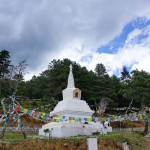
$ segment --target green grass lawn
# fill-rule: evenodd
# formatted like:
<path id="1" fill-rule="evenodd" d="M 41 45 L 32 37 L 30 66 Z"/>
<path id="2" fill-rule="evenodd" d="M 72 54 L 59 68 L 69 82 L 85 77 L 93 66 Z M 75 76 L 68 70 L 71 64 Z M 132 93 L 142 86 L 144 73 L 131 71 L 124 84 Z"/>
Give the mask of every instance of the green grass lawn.
<path id="1" fill-rule="evenodd" d="M 62 138 L 59 139 L 57 138 L 57 141 L 63 140 L 70 141 L 75 141 L 73 142 L 81 141 L 85 140 L 90 137 L 94 137 L 98 138 L 99 141 L 106 140 L 109 142 L 110 141 L 114 141 L 112 142 L 122 144 L 123 142 L 127 142 L 128 145 L 130 150 L 149 150 L 150 148 L 150 139 L 144 137 L 142 132 L 111 132 L 113 133 L 109 133 L 103 136 L 101 135 L 83 136 L 74 137 Z M 4 138 L 0 140 L 2 142 L 18 143 L 27 141 L 32 140 L 36 138 L 39 138 L 37 132 L 26 132 L 27 138 L 28 139 L 24 139 L 23 134 L 20 132 L 5 132 L 5 134 Z M 43 138 L 48 142 L 52 142 L 56 141 L 56 139 L 54 138 L 49 141 L 48 141 L 48 137 Z"/>

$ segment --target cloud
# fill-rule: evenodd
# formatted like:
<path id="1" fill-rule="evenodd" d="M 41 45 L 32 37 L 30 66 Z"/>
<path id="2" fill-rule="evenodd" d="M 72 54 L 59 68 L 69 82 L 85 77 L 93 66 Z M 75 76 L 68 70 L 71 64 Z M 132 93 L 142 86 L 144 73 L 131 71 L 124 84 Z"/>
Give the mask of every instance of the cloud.
<path id="1" fill-rule="evenodd" d="M 117 74 L 118 76 L 121 71 L 123 66 L 125 66 L 132 69 L 130 71 L 137 69 L 140 70 L 144 70 L 148 72 L 150 72 L 150 68 L 148 64 L 150 64 L 150 25 L 147 26 L 141 29 L 134 29 L 128 36 L 123 47 L 119 48 L 119 50 L 115 53 L 108 54 L 106 53 L 101 53 L 97 52 L 93 53 L 91 62 L 89 64 L 87 67 L 90 69 L 94 68 L 96 64 L 101 63 L 103 63 L 105 66 L 109 74 L 110 75 Z"/>
<path id="2" fill-rule="evenodd" d="M 74 1 L 66 0 L 38 0 L 40 1 L 34 0 L 25 0 L 27 1 L 22 0 L 18 1 L 16 0 L 10 1 L 6 0 L 2 0 L 0 6 L 0 50 L 5 49 L 9 50 L 12 58 L 13 63 L 17 63 L 25 58 L 29 64 L 29 71 L 31 75 L 47 68 L 49 62 L 53 59 L 67 57 L 74 60 L 78 62 L 87 56 L 89 57 L 88 62 L 84 65 L 89 65 L 90 59 L 95 58 L 94 54 L 97 55 L 95 51 L 99 47 L 107 43 L 120 34 L 125 25 L 137 17 L 141 17 L 145 16 L 149 17 L 150 10 L 149 9 L 150 2 L 146 0 L 137 0 L 135 3 L 129 0 L 125 1 L 116 0 L 112 1 L 104 0 L 98 1 L 100 0 L 78 0 Z"/>

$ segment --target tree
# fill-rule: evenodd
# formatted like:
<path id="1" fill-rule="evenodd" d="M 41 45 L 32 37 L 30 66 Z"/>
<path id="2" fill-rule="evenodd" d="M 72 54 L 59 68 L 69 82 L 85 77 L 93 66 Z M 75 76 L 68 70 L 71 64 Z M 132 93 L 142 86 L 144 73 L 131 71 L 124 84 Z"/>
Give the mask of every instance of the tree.
<path id="1" fill-rule="evenodd" d="M 19 83 L 17 87 L 17 95 L 21 96 L 26 97 L 26 83 L 23 81 Z"/>
<path id="2" fill-rule="evenodd" d="M 120 84 L 121 84 L 121 87 L 119 91 L 119 94 L 123 96 L 120 97 L 122 97 L 122 101 L 123 102 L 119 103 L 119 107 L 127 107 L 132 104 L 132 102 L 134 98 L 134 87 L 133 89 L 134 86 L 131 79 L 124 79 L 126 80 L 122 80 Z"/>
<path id="3" fill-rule="evenodd" d="M 120 107 L 123 102 L 122 100 L 122 96 L 119 92 L 121 88 L 121 83 L 119 78 L 116 78 L 118 77 L 114 75 L 110 77 L 110 84 L 109 82 L 110 86 L 109 90 L 110 90 L 109 96 L 110 100 L 108 106 L 108 108 L 117 107 L 119 106 Z"/>
<path id="4" fill-rule="evenodd" d="M 149 106 L 150 92 L 150 74 L 144 71 L 133 70 L 131 73 L 131 78 L 128 80 L 123 80 L 123 82 L 121 82 L 122 88 L 121 86 L 120 93 L 121 94 L 122 94 L 124 98 L 124 100 L 122 104 L 128 106 L 126 105 L 132 104 L 132 106 L 140 107 L 141 106 L 145 106 L 143 105 Z M 126 104 L 125 102 L 126 100 Z"/>
<path id="5" fill-rule="evenodd" d="M 123 66 L 121 74 L 121 80 L 130 79 L 130 74 L 125 66 Z"/>
<path id="6" fill-rule="evenodd" d="M 11 63 L 10 58 L 9 52 L 6 50 L 2 50 L 0 53 L 0 96 L 9 95 L 11 95 L 15 90 L 15 94 L 16 92 L 18 83 L 20 83 L 23 79 L 24 74 L 25 76 L 26 70 L 27 65 L 26 60 L 21 61 L 17 66 L 10 64 Z"/>
<path id="7" fill-rule="evenodd" d="M 96 74 L 98 77 L 102 77 L 106 75 L 107 74 L 105 66 L 101 63 L 99 64 L 97 64 L 95 70 Z"/>
<path id="8" fill-rule="evenodd" d="M 86 100 L 88 103 L 88 104 L 92 105 L 94 99 L 99 99 L 99 97 L 96 97 L 96 87 L 94 87 L 94 85 L 96 82 L 98 77 L 97 77 L 93 71 L 89 71 L 85 68 L 87 67 L 82 67 L 78 64 L 75 62 L 73 62 L 68 59 L 63 59 L 65 60 L 54 60 L 49 63 L 48 69 L 41 73 L 40 76 L 32 78 L 31 80 L 26 82 L 26 92 L 28 97 L 33 98 L 40 98 L 49 97 L 50 99 L 53 98 L 58 101 L 62 100 L 62 90 L 66 88 L 67 86 L 67 82 L 69 71 L 69 65 L 72 64 L 73 66 L 73 72 L 75 83 L 75 87 L 77 87 L 82 90 L 82 99 Z"/>
<path id="9" fill-rule="evenodd" d="M 27 60 L 24 60 L 20 62 L 19 63 L 16 67 L 14 67 L 15 70 L 14 71 L 15 73 L 13 78 L 18 82 L 24 81 L 23 80 L 23 78 L 26 73 L 27 73 L 26 70 L 26 69 L 28 65 L 26 61 Z"/>
<path id="10" fill-rule="evenodd" d="M 9 69 L 10 63 L 12 61 L 9 60 L 10 58 L 9 52 L 6 50 L 2 50 L 0 53 L 0 78 L 4 78 L 5 75 L 9 73 Z"/>
<path id="11" fill-rule="evenodd" d="M 106 109 L 108 104 L 108 100 L 106 98 L 102 98 L 99 103 L 98 106 L 98 115 L 100 116 L 104 114 L 102 113 L 104 113 Z"/>
<path id="12" fill-rule="evenodd" d="M 96 103 L 100 102 L 99 101 L 99 99 L 104 99 L 102 98 L 109 99 L 110 101 L 110 96 L 111 88 L 110 90 L 111 86 L 111 82 L 110 82 L 111 80 L 108 74 L 107 74 L 105 66 L 101 63 L 99 64 L 97 64 L 95 68 L 95 71 L 97 78 L 95 78 L 96 81 L 94 85 L 93 86 L 95 87 L 96 93 L 96 98 L 97 98 L 95 102 Z"/>
<path id="13" fill-rule="evenodd" d="M 13 80 L 14 76 L 16 73 L 16 66 L 12 65 L 10 65 L 8 69 L 9 71 L 9 73 L 7 75 L 7 79 Z"/>
<path id="14" fill-rule="evenodd" d="M 6 94 L 5 90 L 6 92 L 5 87 L 9 88 L 7 86 L 9 85 L 4 82 L 8 82 L 4 80 L 9 72 L 9 69 L 8 69 L 10 65 L 10 61 L 11 63 L 10 59 L 9 61 L 10 57 L 9 53 L 7 50 L 4 50 L 0 51 L 0 96 L 5 95 Z"/>
<path id="15" fill-rule="evenodd" d="M 119 94 L 122 95 L 122 103 L 119 103 L 119 107 L 127 106 L 125 107 L 127 107 L 131 105 L 133 100 L 133 94 L 134 96 L 133 89 L 133 84 L 131 83 L 131 79 L 130 74 L 125 66 L 123 66 L 121 73 L 121 77 L 120 79 L 121 83 L 121 87 L 119 91 Z"/>
<path id="16" fill-rule="evenodd" d="M 149 100 L 150 98 L 150 74 L 142 70 L 143 71 L 134 70 L 130 73 L 132 74 L 132 78 L 131 82 L 134 86 L 133 85 L 134 99 L 135 99 L 134 103 L 139 106 L 141 105 L 142 106 L 150 106 Z"/>
<path id="17" fill-rule="evenodd" d="M 25 96 L 32 98 L 41 98 L 50 99 L 54 98 L 57 102 L 62 100 L 62 90 L 67 87 L 67 80 L 69 72 L 69 65 L 72 64 L 73 66 L 73 72 L 75 83 L 75 87 L 79 88 L 82 92 L 82 99 L 87 101 L 86 102 L 95 109 L 96 104 L 98 104 L 100 99 L 107 99 L 108 104 L 106 108 L 117 107 L 127 107 L 130 103 L 133 98 L 133 107 L 139 107 L 143 103 L 144 105 L 149 106 L 150 92 L 150 74 L 146 72 L 142 71 L 133 71 L 130 75 L 127 69 L 123 69 L 122 74 L 122 80 L 115 76 L 109 77 L 103 64 L 99 64 L 96 68 L 97 72 L 89 71 L 84 67 L 82 67 L 78 64 L 68 59 L 63 60 L 54 60 L 49 63 L 48 69 L 42 72 L 39 76 L 35 76 L 29 81 L 24 82 L 20 82 L 20 86 L 18 86 L 18 93 Z"/>

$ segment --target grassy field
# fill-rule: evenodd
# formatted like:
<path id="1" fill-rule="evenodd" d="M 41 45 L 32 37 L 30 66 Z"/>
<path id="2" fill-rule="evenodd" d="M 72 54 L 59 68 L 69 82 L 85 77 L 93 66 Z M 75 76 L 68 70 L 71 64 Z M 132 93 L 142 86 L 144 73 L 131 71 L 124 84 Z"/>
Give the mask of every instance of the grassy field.
<path id="1" fill-rule="evenodd" d="M 43 145 L 45 150 L 53 147 L 53 149 L 57 150 L 72 150 L 79 149 L 77 150 L 83 149 L 81 150 L 87 149 L 87 138 L 96 137 L 98 140 L 98 145 L 99 149 L 108 150 L 117 150 L 122 149 L 122 146 L 121 146 L 123 142 L 127 142 L 128 145 L 130 150 L 149 150 L 150 148 L 150 139 L 144 137 L 142 132 L 116 132 L 110 133 L 106 135 L 102 136 L 103 135 L 82 136 L 65 138 L 58 139 L 50 139 L 50 140 L 46 137 L 47 138 L 40 139 L 37 132 L 26 132 L 27 138 L 28 139 L 24 139 L 23 134 L 20 132 L 6 132 L 4 138 L 1 140 L 0 141 L 1 145 L 0 146 L 3 146 L 3 149 L 10 146 L 16 148 L 16 144 L 17 145 L 23 150 L 21 147 L 28 147 L 28 145 L 33 148 L 34 146 L 34 149 L 40 149 L 40 146 Z M 69 146 L 64 146 L 64 145 L 68 145 Z M 31 148 L 27 149 L 29 150 Z"/>

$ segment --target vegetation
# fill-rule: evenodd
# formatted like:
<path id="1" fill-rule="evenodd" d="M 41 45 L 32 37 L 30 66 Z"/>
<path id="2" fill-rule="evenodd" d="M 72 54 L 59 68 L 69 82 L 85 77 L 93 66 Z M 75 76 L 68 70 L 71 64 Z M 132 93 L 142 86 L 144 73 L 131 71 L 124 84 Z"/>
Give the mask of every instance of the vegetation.
<path id="1" fill-rule="evenodd" d="M 16 132 L 18 131 L 14 132 L 15 131 L 11 132 L 5 132 L 5 135 L 3 139 L 1 140 L 0 141 L 2 141 L 14 143 L 24 142 L 25 140 L 25 139 L 22 132 Z M 26 132 L 27 138 L 29 140 L 33 139 L 33 137 L 38 135 L 38 133 L 36 132 Z"/>
<path id="2" fill-rule="evenodd" d="M 0 97 L 6 96 L 12 94 L 12 93 L 16 94 L 17 90 L 17 87 L 20 82 L 23 81 L 23 75 L 25 75 L 26 71 L 26 69 L 27 65 L 26 60 L 24 60 L 20 62 L 19 63 L 19 64 L 15 66 L 16 65 L 11 64 L 10 56 L 9 51 L 5 50 L 1 50 L 3 51 L 0 51 Z"/>
<path id="3" fill-rule="evenodd" d="M 149 148 L 150 141 L 147 139 L 143 137 L 143 133 L 141 132 L 120 132 L 110 133 L 103 136 L 101 135 L 84 136 L 72 137 L 58 139 L 53 138 L 49 140 L 48 139 L 46 136 L 44 139 L 39 140 L 36 132 L 27 132 L 27 140 L 25 140 L 20 132 L 6 132 L 4 139 L 0 141 L 6 142 L 2 145 L 3 146 L 2 148 L 7 148 L 11 147 L 11 149 L 24 148 L 24 147 L 27 149 L 41 149 L 39 148 L 48 149 L 64 149 L 68 150 L 71 149 L 86 150 L 87 148 L 87 138 L 91 138 L 93 137 L 98 139 L 98 148 L 101 149 L 107 150 L 110 149 L 115 150 L 113 149 L 121 150 L 122 148 L 122 144 L 123 142 L 127 142 L 129 149 L 134 150 L 148 150 Z M 1 147 L 2 146 L 0 144 L 0 149 Z"/>
<path id="4" fill-rule="evenodd" d="M 107 102 L 107 108 L 116 107 L 124 107 L 129 105 L 132 99 L 132 106 L 137 107 L 150 106 L 150 101 L 149 103 L 150 95 L 150 74 L 145 71 L 133 70 L 132 72 L 128 72 L 127 68 L 124 65 L 120 74 L 121 78 L 114 75 L 113 76 L 109 76 L 104 65 L 102 64 L 97 64 L 95 68 L 95 72 L 86 70 L 86 67 L 82 67 L 78 64 L 68 59 L 60 60 L 54 60 L 49 63 L 48 68 L 44 71 L 38 76 L 33 76 L 31 80 L 27 81 L 24 81 L 23 78 L 26 72 L 27 64 L 25 60 L 21 61 L 16 66 L 11 64 L 10 55 L 7 50 L 2 50 L 0 53 L 0 98 L 11 95 L 15 91 L 17 96 L 25 97 L 29 97 L 31 99 L 42 99 L 44 104 L 45 99 L 51 103 L 51 109 L 56 105 L 58 101 L 62 100 L 62 90 L 67 87 L 67 81 L 69 70 L 69 65 L 72 64 L 73 66 L 73 72 L 75 80 L 75 86 L 82 90 L 82 99 L 86 100 L 86 101 L 90 106 L 93 109 L 98 106 L 99 102 L 104 98 Z M 35 101 L 32 105 L 37 104 Z"/>
<path id="5" fill-rule="evenodd" d="M 127 143 L 129 147 L 129 149 L 134 150 L 139 150 L 137 149 L 143 150 L 141 149 L 146 150 L 146 149 L 148 150 L 149 146 L 149 142 L 148 144 L 146 139 L 145 141 L 145 137 L 144 139 L 143 134 L 142 132 L 116 132 L 108 134 L 102 138 L 104 139 L 111 140 L 115 142 L 124 143 L 122 142 L 127 142 Z"/>

